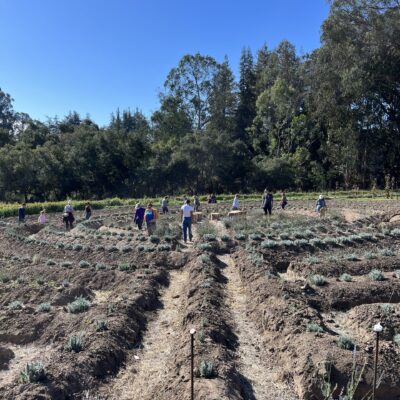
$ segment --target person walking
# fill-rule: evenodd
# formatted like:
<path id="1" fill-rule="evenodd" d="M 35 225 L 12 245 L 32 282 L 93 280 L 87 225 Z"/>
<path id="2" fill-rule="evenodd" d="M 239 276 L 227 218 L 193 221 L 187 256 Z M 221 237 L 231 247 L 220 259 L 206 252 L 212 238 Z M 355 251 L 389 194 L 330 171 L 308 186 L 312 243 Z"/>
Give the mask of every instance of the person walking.
<path id="1" fill-rule="evenodd" d="M 198 196 L 196 194 L 194 197 L 194 210 L 197 212 L 201 211 L 200 210 L 200 201 Z"/>
<path id="2" fill-rule="evenodd" d="M 321 194 L 316 202 L 315 208 L 320 217 L 322 217 L 325 215 L 327 208 L 326 202 L 323 195 Z"/>
<path id="3" fill-rule="evenodd" d="M 232 210 L 234 211 L 239 209 L 239 199 L 237 193 L 234 197 L 232 205 Z"/>
<path id="4" fill-rule="evenodd" d="M 47 219 L 47 217 L 45 213 L 45 209 L 41 210 L 38 218 L 38 222 L 40 225 L 44 225 L 46 223 Z"/>
<path id="5" fill-rule="evenodd" d="M 75 219 L 73 213 L 74 215 L 74 210 L 72 205 L 71 205 L 70 201 L 68 201 L 66 206 L 64 207 L 63 220 L 66 225 L 66 230 L 74 228 L 73 227 L 73 223 Z"/>
<path id="6" fill-rule="evenodd" d="M 188 233 L 189 235 L 189 241 L 192 241 L 193 237 L 191 228 L 192 222 L 193 213 L 194 209 L 193 208 L 190 204 L 190 200 L 188 199 L 187 199 L 185 204 L 181 207 L 181 217 L 182 221 L 183 239 L 186 244 L 188 237 Z"/>
<path id="7" fill-rule="evenodd" d="M 26 208 L 25 210 L 26 204 L 24 203 L 22 203 L 18 210 L 18 224 L 25 223 L 25 222 Z"/>
<path id="8" fill-rule="evenodd" d="M 88 220 L 91 218 L 92 213 L 92 209 L 90 203 L 87 203 L 85 207 L 85 219 Z"/>
<path id="9" fill-rule="evenodd" d="M 284 210 L 288 202 L 287 199 L 285 192 L 282 192 L 282 195 L 280 203 L 281 209 Z"/>
<path id="10" fill-rule="evenodd" d="M 162 212 L 163 214 L 167 214 L 169 211 L 168 207 L 169 203 L 169 199 L 168 196 L 165 196 L 161 201 Z"/>
<path id="11" fill-rule="evenodd" d="M 144 218 L 144 219 L 146 223 L 148 234 L 151 235 L 155 232 L 156 228 L 156 222 L 158 218 L 158 211 L 154 208 L 153 207 L 152 203 L 149 203 L 145 211 Z"/>
<path id="12" fill-rule="evenodd" d="M 140 203 L 137 203 L 135 207 L 134 223 L 137 225 L 139 230 L 142 230 L 142 228 L 144 220 L 145 211 L 146 211 L 144 207 L 142 207 Z"/>
<path id="13" fill-rule="evenodd" d="M 272 214 L 273 202 L 273 196 L 270 190 L 269 189 L 265 189 L 262 199 L 262 207 L 266 216 L 267 214 L 271 215 Z"/>

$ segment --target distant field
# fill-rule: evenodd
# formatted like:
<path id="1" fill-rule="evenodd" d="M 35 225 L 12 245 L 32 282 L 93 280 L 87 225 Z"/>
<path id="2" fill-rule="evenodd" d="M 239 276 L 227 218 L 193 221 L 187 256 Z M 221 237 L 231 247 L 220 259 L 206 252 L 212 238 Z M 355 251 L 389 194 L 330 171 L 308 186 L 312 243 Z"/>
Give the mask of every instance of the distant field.
<path id="1" fill-rule="evenodd" d="M 101 200 L 72 200 L 72 204 L 76 210 L 83 210 L 88 201 L 94 209 L 101 209 L 110 207 L 129 206 L 134 206 L 139 200 L 143 205 L 152 202 L 155 206 L 160 205 L 161 197 L 156 198 L 126 199 L 116 198 L 112 198 Z M 370 191 L 334 191 L 324 192 L 326 199 L 362 199 L 387 200 L 385 190 L 379 190 L 374 192 Z M 26 212 L 28 215 L 37 214 L 44 208 L 48 212 L 62 212 L 67 200 L 63 201 L 36 203 L 27 203 Z M 20 205 L 17 203 L 0 203 L 0 217 L 4 217 L 17 216 Z M 286 194 L 289 200 L 312 200 L 317 198 L 321 192 L 287 192 Z M 250 194 L 239 194 L 241 201 L 247 202 L 261 200 L 263 193 L 254 193 Z M 181 204 L 184 197 L 189 195 L 182 194 L 177 196 L 170 196 L 170 205 L 176 205 Z M 231 201 L 235 194 L 222 194 L 217 196 L 217 201 Z M 398 200 L 400 192 L 391 192 L 391 199 Z M 207 201 L 207 195 L 201 195 L 199 200 L 203 203 Z M 275 198 L 278 199 L 281 192 L 275 192 Z"/>

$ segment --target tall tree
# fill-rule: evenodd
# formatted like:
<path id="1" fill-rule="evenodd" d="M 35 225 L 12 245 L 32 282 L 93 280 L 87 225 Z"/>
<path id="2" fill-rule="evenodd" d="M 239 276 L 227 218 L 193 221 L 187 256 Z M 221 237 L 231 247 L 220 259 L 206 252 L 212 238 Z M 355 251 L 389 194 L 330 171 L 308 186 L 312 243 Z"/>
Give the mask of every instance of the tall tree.
<path id="1" fill-rule="evenodd" d="M 164 85 L 168 95 L 176 98 L 182 103 L 191 119 L 193 128 L 199 131 L 203 131 L 210 118 L 210 98 L 212 91 L 212 86 L 213 80 L 218 68 L 218 65 L 214 58 L 197 53 L 194 55 L 185 55 L 180 61 L 177 67 L 172 69 L 168 75 Z"/>
<path id="2" fill-rule="evenodd" d="M 255 87 L 256 81 L 256 77 L 254 67 L 252 51 L 248 48 L 244 48 L 242 51 L 240 62 L 239 97 L 239 103 L 237 113 L 237 130 L 239 138 L 247 143 L 249 141 L 247 130 L 251 125 L 256 113 L 255 107 L 256 97 Z"/>

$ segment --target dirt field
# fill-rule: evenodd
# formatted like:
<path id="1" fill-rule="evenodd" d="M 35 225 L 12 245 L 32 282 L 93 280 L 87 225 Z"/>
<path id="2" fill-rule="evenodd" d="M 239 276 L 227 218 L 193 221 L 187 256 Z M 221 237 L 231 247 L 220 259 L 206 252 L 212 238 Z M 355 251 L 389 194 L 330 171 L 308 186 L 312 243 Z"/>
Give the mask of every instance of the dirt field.
<path id="1" fill-rule="evenodd" d="M 370 392 L 373 378 L 374 324 L 380 321 L 384 328 L 381 338 L 377 400 L 400 399 L 400 260 L 399 256 L 400 234 L 400 206 L 396 201 L 358 200 L 330 201 L 328 215 L 322 220 L 314 213 L 312 201 L 292 201 L 286 211 L 274 209 L 272 217 L 265 217 L 258 203 L 244 203 L 245 216 L 227 218 L 230 204 L 203 205 L 203 219 L 194 225 L 194 243 L 185 244 L 181 241 L 177 208 L 172 207 L 170 215 L 160 217 L 156 233 L 150 237 L 132 224 L 132 210 L 127 208 L 110 209 L 95 213 L 90 221 L 79 221 L 71 231 L 66 232 L 58 214 L 51 215 L 46 227 L 38 227 L 33 216 L 21 227 L 12 219 L 0 220 L 0 398 L 20 400 L 42 399 L 111 400 L 190 399 L 190 329 L 195 327 L 195 399 L 292 400 L 324 400 L 331 389 L 333 398 L 338 400 L 340 392 L 349 393 L 352 376 L 360 379 L 355 395 L 347 399 L 360 399 Z M 220 213 L 219 219 L 208 221 L 210 213 Z"/>

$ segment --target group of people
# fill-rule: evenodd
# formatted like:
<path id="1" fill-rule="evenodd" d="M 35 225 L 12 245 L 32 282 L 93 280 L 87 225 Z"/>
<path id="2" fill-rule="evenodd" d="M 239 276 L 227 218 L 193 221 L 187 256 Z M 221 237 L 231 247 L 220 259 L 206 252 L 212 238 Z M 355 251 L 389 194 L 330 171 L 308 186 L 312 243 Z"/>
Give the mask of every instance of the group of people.
<path id="1" fill-rule="evenodd" d="M 72 229 L 73 228 L 73 224 L 75 220 L 74 213 L 74 209 L 70 201 L 68 201 L 66 206 L 64 207 L 63 214 L 63 222 L 64 222 L 66 226 L 66 230 Z M 85 211 L 84 218 L 85 216 L 85 220 L 89 220 L 91 218 L 92 214 L 92 208 L 90 204 L 91 203 L 86 203 L 84 211 Z"/>

